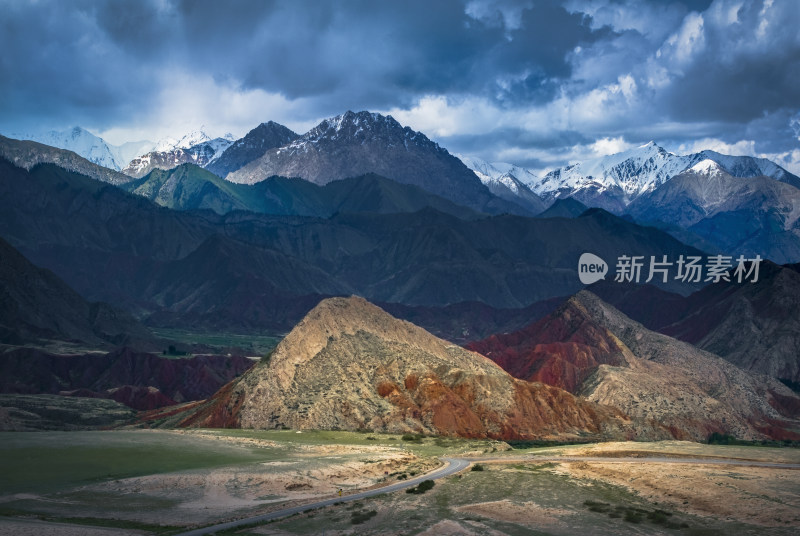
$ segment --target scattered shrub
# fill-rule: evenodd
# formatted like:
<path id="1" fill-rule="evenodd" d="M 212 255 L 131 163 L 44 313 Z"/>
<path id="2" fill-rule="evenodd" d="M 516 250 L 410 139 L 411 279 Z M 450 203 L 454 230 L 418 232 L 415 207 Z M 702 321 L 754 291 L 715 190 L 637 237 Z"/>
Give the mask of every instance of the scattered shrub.
<path id="1" fill-rule="evenodd" d="M 429 490 L 433 488 L 435 484 L 433 480 L 425 480 L 418 485 L 418 486 L 407 489 L 405 493 L 414 494 L 422 494 Z"/>
<path id="2" fill-rule="evenodd" d="M 472 466 L 471 471 L 483 471 L 485 470 L 483 466 L 480 464 L 476 464 Z"/>

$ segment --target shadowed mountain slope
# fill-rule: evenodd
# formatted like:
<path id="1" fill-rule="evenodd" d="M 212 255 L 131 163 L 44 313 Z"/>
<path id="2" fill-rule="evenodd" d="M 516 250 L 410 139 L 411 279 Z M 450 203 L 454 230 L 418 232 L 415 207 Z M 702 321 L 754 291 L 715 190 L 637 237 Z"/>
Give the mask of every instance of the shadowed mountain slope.
<path id="1" fill-rule="evenodd" d="M 415 213 L 339 213 L 327 219 L 308 217 L 266 215 L 234 211 L 222 216 L 209 211 L 171 211 L 109 185 L 48 165 L 37 166 L 29 172 L 0 160 L 0 234 L 38 265 L 51 269 L 85 297 L 122 305 L 140 314 L 170 312 L 173 327 L 183 313 L 196 322 L 199 314 L 217 325 L 257 327 L 292 325 L 298 318 L 277 317 L 308 296 L 352 294 L 357 293 L 375 301 L 437 307 L 466 302 L 481 302 L 496 308 L 523 308 L 539 301 L 576 292 L 582 287 L 577 276 L 577 260 L 584 251 L 591 251 L 610 261 L 622 255 L 700 255 L 661 231 L 636 225 L 595 208 L 574 219 L 539 219 L 505 215 L 467 221 L 427 207 Z M 686 293 L 693 289 L 671 281 L 665 287 Z M 204 273 L 203 281 L 196 280 L 195 273 Z"/>
<path id="2" fill-rule="evenodd" d="M 322 186 L 297 178 L 272 177 L 252 185 L 231 183 L 193 164 L 184 164 L 170 170 L 156 170 L 142 178 L 124 185 L 123 189 L 147 198 L 162 206 L 180 210 L 210 209 L 219 214 L 240 210 L 266 214 L 310 216 L 327 218 L 338 212 L 359 212 L 380 213 L 415 212 L 428 207 L 459 217 L 473 219 L 479 216 L 476 212 L 458 205 L 415 186 L 403 184 L 372 174 L 336 181 Z"/>
<path id="3" fill-rule="evenodd" d="M 625 285 L 604 282 L 590 287 L 592 291 L 624 313 L 651 329 L 690 343 L 720 356 L 744 369 L 793 382 L 800 382 L 800 303 L 797 298 L 800 294 L 800 273 L 788 267 L 782 267 L 769 262 L 761 262 L 758 282 L 720 282 L 709 285 L 687 297 L 665 292 L 647 285 Z"/>
<path id="4" fill-rule="evenodd" d="M 102 182 L 119 185 L 129 182 L 131 178 L 121 173 L 93 163 L 71 151 L 60 149 L 32 141 L 24 141 L 7 138 L 0 134 L 0 156 L 16 166 L 30 171 L 34 167 L 40 164 L 53 164 L 65 169 L 81 174 Z"/>
<path id="5" fill-rule="evenodd" d="M 215 160 L 206 167 L 209 171 L 223 178 L 229 173 L 233 172 L 262 156 L 267 150 L 285 145 L 296 139 L 298 135 L 286 127 L 272 121 L 261 124 L 247 133 L 244 137 L 234 142 Z"/>
<path id="6" fill-rule="evenodd" d="M 0 342 L 18 344 L 37 341 L 41 339 L 80 342 L 101 346 L 135 343 L 139 345 L 151 346 L 155 337 L 129 314 L 104 303 L 89 303 L 50 271 L 36 267 L 4 240 L 0 237 Z"/>
<path id="7" fill-rule="evenodd" d="M 223 385 L 252 367 L 254 361 L 242 356 L 201 355 L 190 358 L 168 358 L 121 348 L 107 354 L 55 355 L 31 348 L 20 348 L 0 353 L 0 393 L 53 394 L 112 399 L 139 410 L 151 409 L 183 402 L 203 399 L 214 393 Z"/>

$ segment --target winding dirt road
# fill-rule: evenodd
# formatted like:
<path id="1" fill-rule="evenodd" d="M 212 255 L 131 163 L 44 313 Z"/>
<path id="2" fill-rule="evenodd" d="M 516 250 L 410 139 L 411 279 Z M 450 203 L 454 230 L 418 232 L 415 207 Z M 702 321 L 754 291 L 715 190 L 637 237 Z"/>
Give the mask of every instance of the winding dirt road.
<path id="1" fill-rule="evenodd" d="M 179 534 L 176 536 L 202 536 L 225 530 L 252 524 L 261 523 L 334 504 L 354 501 L 382 494 L 401 490 L 412 487 L 425 480 L 433 480 L 443 478 L 457 473 L 464 470 L 473 462 L 469 460 L 460 458 L 441 458 L 447 465 L 427 474 L 405 481 L 401 481 L 390 485 L 361 492 L 276 511 L 265 514 L 196 529 Z"/>

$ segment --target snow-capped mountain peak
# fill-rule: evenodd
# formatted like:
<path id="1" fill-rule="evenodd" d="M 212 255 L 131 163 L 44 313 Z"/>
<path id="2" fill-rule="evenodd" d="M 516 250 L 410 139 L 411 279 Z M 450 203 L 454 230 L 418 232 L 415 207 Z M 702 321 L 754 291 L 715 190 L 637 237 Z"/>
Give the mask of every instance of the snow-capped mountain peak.
<path id="1" fill-rule="evenodd" d="M 688 171 L 700 175 L 714 176 L 721 175 L 725 173 L 720 164 L 710 159 L 705 159 L 692 166 Z"/>
<path id="2" fill-rule="evenodd" d="M 533 191 L 549 202 L 557 198 L 574 197 L 588 206 L 598 206 L 617 213 L 624 212 L 629 204 L 638 197 L 654 190 L 675 176 L 690 169 L 697 174 L 712 176 L 722 172 L 740 178 L 767 176 L 800 188 L 800 179 L 769 160 L 745 156 L 728 156 L 709 150 L 687 155 L 677 155 L 667 151 L 654 142 L 649 143 L 615 154 L 587 160 L 551 171 L 543 177 L 528 183 Z"/>
<path id="3" fill-rule="evenodd" d="M 278 150 L 279 154 L 293 154 L 306 153 L 313 150 L 318 150 L 320 144 L 357 142 L 363 145 L 369 143 L 382 143 L 388 147 L 403 146 L 409 151 L 412 146 L 439 151 L 444 151 L 440 146 L 427 138 L 424 134 L 414 131 L 408 127 L 404 127 L 390 115 L 385 116 L 378 113 L 364 111 L 358 112 L 347 111 L 343 114 L 323 120 L 316 126 L 303 135 Z"/>
<path id="4" fill-rule="evenodd" d="M 166 137 L 159 140 L 156 144 L 152 151 L 153 152 L 166 152 L 176 148 L 180 140 L 170 137 Z"/>
<path id="5" fill-rule="evenodd" d="M 96 164 L 119 171 L 125 163 L 119 161 L 119 156 L 115 154 L 116 147 L 110 145 L 104 140 L 81 127 L 77 126 L 62 131 L 52 130 L 47 132 L 35 134 L 11 134 L 12 139 L 30 140 L 61 149 L 70 150 Z"/>

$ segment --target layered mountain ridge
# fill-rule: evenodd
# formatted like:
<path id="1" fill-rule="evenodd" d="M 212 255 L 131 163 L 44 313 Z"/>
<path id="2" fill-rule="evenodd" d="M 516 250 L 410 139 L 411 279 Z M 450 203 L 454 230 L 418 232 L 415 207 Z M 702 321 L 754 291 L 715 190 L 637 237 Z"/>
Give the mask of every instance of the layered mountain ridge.
<path id="1" fill-rule="evenodd" d="M 752 439 L 797 437 L 798 397 L 777 380 L 745 371 L 717 356 L 645 328 L 587 291 L 582 291 L 551 314 L 518 332 L 494 336 L 467 346 L 491 358 L 516 377 L 562 387 L 589 400 L 615 407 L 633 417 L 651 419 L 666 427 L 679 439 L 703 440 L 714 431 Z"/>

